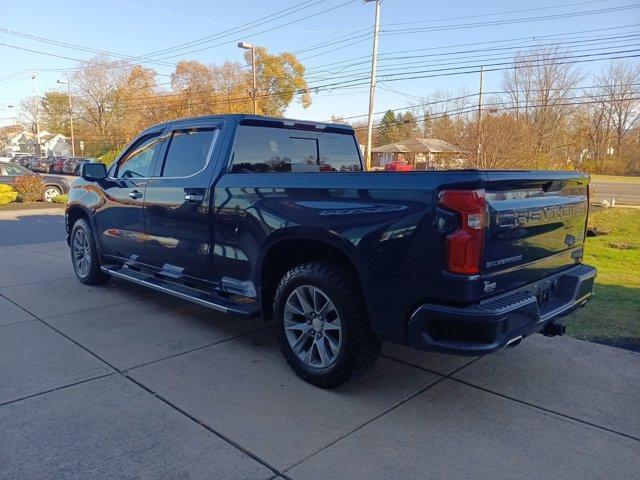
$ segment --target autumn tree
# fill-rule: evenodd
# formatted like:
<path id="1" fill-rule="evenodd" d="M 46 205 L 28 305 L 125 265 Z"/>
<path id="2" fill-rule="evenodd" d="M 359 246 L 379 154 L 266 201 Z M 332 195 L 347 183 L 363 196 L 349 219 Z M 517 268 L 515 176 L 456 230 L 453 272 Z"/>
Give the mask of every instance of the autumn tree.
<path id="1" fill-rule="evenodd" d="M 171 76 L 171 85 L 173 93 L 177 102 L 174 106 L 174 110 L 178 117 L 204 115 L 214 113 L 218 111 L 215 92 L 216 86 L 214 81 L 213 68 L 196 61 L 182 61 L 177 64 L 174 72 Z"/>
<path id="2" fill-rule="evenodd" d="M 41 101 L 41 113 L 40 117 L 42 125 L 42 129 L 51 132 L 60 133 L 66 136 L 70 136 L 70 121 L 69 98 L 67 93 L 52 90 L 45 93 Z"/>
<path id="3" fill-rule="evenodd" d="M 305 68 L 295 55 L 286 52 L 276 55 L 269 54 L 264 47 L 255 47 L 257 85 L 258 89 L 257 96 L 258 113 L 263 115 L 282 116 L 292 101 L 297 98 L 301 105 L 306 108 L 311 105 L 311 96 L 304 76 Z M 247 63 L 246 76 L 246 91 L 250 93 L 252 89 L 251 76 L 251 51 L 245 51 L 245 59 Z"/>
<path id="4" fill-rule="evenodd" d="M 113 146 L 121 146 L 125 143 L 125 139 L 121 137 L 121 129 L 118 123 L 122 118 L 122 110 L 124 106 L 122 87 L 133 67 L 129 62 L 119 60 L 114 61 L 104 56 L 99 56 L 86 63 L 70 77 L 76 100 L 74 114 L 77 109 L 79 132 L 78 138 L 84 137 L 101 144 L 106 148 Z"/>

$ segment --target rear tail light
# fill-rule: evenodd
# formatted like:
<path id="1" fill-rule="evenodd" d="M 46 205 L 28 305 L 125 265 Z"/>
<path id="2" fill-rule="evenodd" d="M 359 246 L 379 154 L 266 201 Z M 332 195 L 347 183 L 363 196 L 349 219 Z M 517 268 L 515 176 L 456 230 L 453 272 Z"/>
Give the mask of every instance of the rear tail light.
<path id="1" fill-rule="evenodd" d="M 480 272 L 481 261 L 484 238 L 486 211 L 485 193 L 483 189 L 477 190 L 448 190 L 440 192 L 438 204 L 442 207 L 456 212 L 460 218 L 460 224 L 457 230 L 446 237 L 445 254 L 445 260 L 448 270 L 457 274 L 474 275 Z"/>

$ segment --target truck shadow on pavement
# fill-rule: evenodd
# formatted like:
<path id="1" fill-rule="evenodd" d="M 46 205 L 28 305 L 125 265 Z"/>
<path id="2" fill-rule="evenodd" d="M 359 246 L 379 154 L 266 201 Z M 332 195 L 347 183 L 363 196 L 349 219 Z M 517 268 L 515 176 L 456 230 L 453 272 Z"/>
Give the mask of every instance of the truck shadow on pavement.
<path id="1" fill-rule="evenodd" d="M 5 246 L 20 245 L 33 243 L 50 242 L 64 240 L 65 236 L 64 217 L 64 213 L 61 209 L 60 213 L 56 211 L 48 214 L 28 214 L 18 211 L 0 211 L 0 247 Z"/>

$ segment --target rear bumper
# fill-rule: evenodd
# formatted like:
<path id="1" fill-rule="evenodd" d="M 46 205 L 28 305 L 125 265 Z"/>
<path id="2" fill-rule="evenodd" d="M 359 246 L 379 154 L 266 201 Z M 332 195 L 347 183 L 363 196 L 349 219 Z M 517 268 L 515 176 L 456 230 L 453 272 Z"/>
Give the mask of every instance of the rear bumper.
<path id="1" fill-rule="evenodd" d="M 562 272 L 516 290 L 483 301 L 469 307 L 456 307 L 434 304 L 423 304 L 415 310 L 408 323 L 408 340 L 411 345 L 419 349 L 467 355 L 481 355 L 499 350 L 533 333 L 540 331 L 548 323 L 569 313 L 578 307 L 584 305 L 592 296 L 593 283 L 597 273 L 594 267 L 581 264 Z"/>

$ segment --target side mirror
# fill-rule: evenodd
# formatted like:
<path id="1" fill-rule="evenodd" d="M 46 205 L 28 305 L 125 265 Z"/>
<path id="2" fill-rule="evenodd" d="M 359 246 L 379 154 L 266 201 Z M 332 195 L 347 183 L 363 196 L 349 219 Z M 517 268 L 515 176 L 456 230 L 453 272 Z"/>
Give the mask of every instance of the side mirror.
<path id="1" fill-rule="evenodd" d="M 92 163 L 86 162 L 81 164 L 80 169 L 80 175 L 84 180 L 91 181 L 95 181 L 105 179 L 107 176 L 107 172 L 106 165 L 102 163 Z"/>

